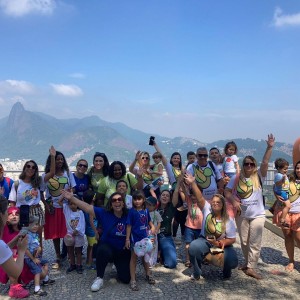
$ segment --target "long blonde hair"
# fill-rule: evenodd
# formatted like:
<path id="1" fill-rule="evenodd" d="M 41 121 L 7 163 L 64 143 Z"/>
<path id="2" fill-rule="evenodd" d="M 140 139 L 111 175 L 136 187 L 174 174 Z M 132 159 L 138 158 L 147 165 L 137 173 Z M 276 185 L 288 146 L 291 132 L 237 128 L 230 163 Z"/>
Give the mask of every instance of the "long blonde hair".
<path id="1" fill-rule="evenodd" d="M 247 155 L 249 156 L 245 156 L 242 163 L 243 163 L 240 174 L 240 178 L 242 179 L 249 178 L 245 176 L 244 165 L 246 159 L 251 160 L 255 165 L 254 169 L 251 175 L 250 174 L 250 179 L 252 183 L 253 189 L 253 190 L 257 190 L 262 188 L 260 181 L 259 175 L 258 173 L 258 169 L 257 162 L 253 156 Z"/>

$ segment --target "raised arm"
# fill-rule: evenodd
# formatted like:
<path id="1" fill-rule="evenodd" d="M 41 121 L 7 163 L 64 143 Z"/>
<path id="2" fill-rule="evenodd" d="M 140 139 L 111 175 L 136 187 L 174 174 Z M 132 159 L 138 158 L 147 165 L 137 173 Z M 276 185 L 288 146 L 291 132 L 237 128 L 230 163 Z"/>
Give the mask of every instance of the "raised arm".
<path id="1" fill-rule="evenodd" d="M 195 177 L 192 175 L 186 172 L 184 176 L 184 180 L 190 185 L 192 189 L 194 194 L 198 201 L 198 205 L 201 210 L 204 208 L 206 201 L 202 194 L 202 193 L 199 188 L 197 184 L 196 185 Z"/>
<path id="2" fill-rule="evenodd" d="M 81 200 L 78 199 L 73 196 L 73 193 L 66 190 L 62 190 L 62 196 L 66 199 L 67 199 L 73 203 L 77 205 L 77 207 L 81 209 L 87 213 L 91 215 L 92 215 L 93 218 L 95 218 L 94 207 L 91 205 L 86 203 Z"/>
<path id="3" fill-rule="evenodd" d="M 49 152 L 51 159 L 50 170 L 46 175 L 45 173 L 44 182 L 47 182 L 50 178 L 54 177 L 56 170 L 55 161 L 56 151 L 54 147 L 55 146 L 51 146 L 49 150 Z"/>
<path id="4" fill-rule="evenodd" d="M 154 140 L 153 142 L 153 145 L 157 152 L 159 152 L 162 156 L 162 162 L 165 167 L 167 166 L 168 162 L 168 161 L 157 144 Z"/>
<path id="5" fill-rule="evenodd" d="M 136 175 L 136 169 L 134 169 L 135 166 L 139 159 L 141 155 L 141 151 L 139 150 L 138 150 L 135 156 L 135 159 L 134 160 L 129 167 L 129 171 L 135 175 Z"/>
<path id="6" fill-rule="evenodd" d="M 272 133 L 268 135 L 268 140 L 266 140 L 267 146 L 260 168 L 260 170 L 262 177 L 266 177 L 268 168 L 268 164 L 271 156 L 273 147 L 275 143 L 275 138 Z"/>

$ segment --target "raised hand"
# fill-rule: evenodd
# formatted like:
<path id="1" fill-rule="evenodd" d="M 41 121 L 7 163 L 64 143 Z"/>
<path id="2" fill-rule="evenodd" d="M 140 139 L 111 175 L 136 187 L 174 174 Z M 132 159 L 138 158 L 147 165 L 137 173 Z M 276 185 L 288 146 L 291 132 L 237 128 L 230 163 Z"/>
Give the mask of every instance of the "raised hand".
<path id="1" fill-rule="evenodd" d="M 266 140 L 266 142 L 268 146 L 269 147 L 273 147 L 275 143 L 275 136 L 274 138 L 273 134 L 269 134 L 268 136 L 268 140 Z"/>
<path id="2" fill-rule="evenodd" d="M 52 145 L 49 150 L 49 154 L 52 156 L 55 156 L 56 155 L 56 151 L 53 145 Z"/>

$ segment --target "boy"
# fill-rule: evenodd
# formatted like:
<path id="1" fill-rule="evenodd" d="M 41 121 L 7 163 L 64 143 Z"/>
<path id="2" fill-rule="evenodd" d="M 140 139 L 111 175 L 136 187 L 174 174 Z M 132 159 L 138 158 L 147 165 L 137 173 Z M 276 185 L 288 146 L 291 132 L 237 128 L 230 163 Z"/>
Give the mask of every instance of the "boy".
<path id="1" fill-rule="evenodd" d="M 28 248 L 25 253 L 24 261 L 28 266 L 30 270 L 34 275 L 34 282 L 35 286 L 34 291 L 34 295 L 41 296 L 45 296 L 48 294 L 40 288 L 40 280 L 43 279 L 43 285 L 53 284 L 56 281 L 49 279 L 48 270 L 48 261 L 42 258 L 41 253 L 42 250 L 40 246 L 38 230 L 39 228 L 39 219 L 35 216 L 31 216 L 29 222 L 29 227 L 21 230 L 24 234 L 28 231 Z"/>
<path id="2" fill-rule="evenodd" d="M 127 194 L 128 189 L 128 185 L 126 181 L 124 180 L 119 180 L 116 185 L 116 191 L 120 193 L 125 199 L 125 203 L 127 208 L 128 209 L 132 208 L 132 196 Z"/>
<path id="3" fill-rule="evenodd" d="M 288 213 L 291 207 L 291 204 L 289 200 L 289 193 L 288 195 L 289 187 L 289 180 L 287 176 L 287 173 L 289 164 L 285 159 L 279 158 L 275 160 L 275 168 L 276 168 L 278 172 L 275 176 L 274 181 L 274 191 L 276 195 L 281 196 L 284 202 L 284 208 L 283 208 L 281 217 L 280 222 L 283 227 L 289 228 L 289 224 L 287 224 L 285 220 Z"/>

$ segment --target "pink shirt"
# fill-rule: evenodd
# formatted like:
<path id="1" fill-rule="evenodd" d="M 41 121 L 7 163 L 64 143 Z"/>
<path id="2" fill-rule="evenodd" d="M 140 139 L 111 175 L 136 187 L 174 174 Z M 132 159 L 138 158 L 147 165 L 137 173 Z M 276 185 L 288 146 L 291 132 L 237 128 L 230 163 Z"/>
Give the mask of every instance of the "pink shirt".
<path id="1" fill-rule="evenodd" d="M 196 203 L 192 203 L 192 201 L 190 197 L 188 196 L 186 196 L 186 201 L 188 208 L 188 212 L 185 225 L 186 226 L 189 228 L 194 229 L 202 229 L 203 215 L 200 209 L 197 204 L 197 201 Z"/>

